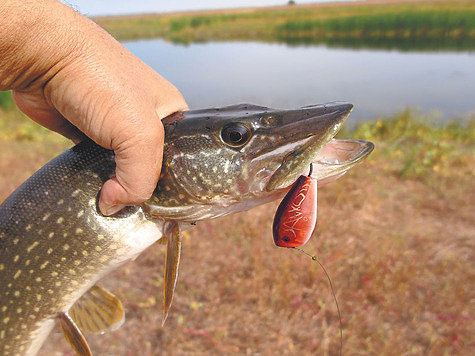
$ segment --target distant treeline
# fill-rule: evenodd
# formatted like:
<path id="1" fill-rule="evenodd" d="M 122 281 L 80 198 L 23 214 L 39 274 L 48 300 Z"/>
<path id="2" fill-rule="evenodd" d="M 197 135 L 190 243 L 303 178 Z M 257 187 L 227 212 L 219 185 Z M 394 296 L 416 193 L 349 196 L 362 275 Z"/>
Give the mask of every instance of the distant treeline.
<path id="1" fill-rule="evenodd" d="M 330 45 L 383 47 L 453 49 L 475 49 L 475 2 L 467 0 L 437 1 L 432 2 L 404 1 L 373 4 L 365 3 L 342 3 L 308 6 L 292 6 L 263 9 L 233 10 L 217 12 L 197 12 L 157 15 L 131 16 L 100 18 L 94 19 L 102 26 L 120 40 L 128 40 L 159 37 L 178 42 L 231 40 L 246 40 L 295 43 L 326 43 Z"/>

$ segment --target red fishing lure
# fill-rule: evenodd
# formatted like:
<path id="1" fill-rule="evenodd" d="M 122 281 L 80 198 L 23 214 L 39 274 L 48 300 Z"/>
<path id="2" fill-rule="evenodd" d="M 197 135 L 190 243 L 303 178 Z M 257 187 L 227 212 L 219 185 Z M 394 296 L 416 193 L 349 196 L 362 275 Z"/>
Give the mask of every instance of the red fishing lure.
<path id="1" fill-rule="evenodd" d="M 317 262 L 323 270 L 329 282 L 338 313 L 340 334 L 340 342 L 339 355 L 341 356 L 343 347 L 342 322 L 340 310 L 331 279 L 323 264 L 314 256 L 298 248 L 308 242 L 315 228 L 317 219 L 317 191 L 318 183 L 316 179 L 311 177 L 313 167 L 311 163 L 308 176 L 300 176 L 286 195 L 277 209 L 273 224 L 273 235 L 275 244 L 280 247 L 293 248 L 311 257 L 313 261 Z"/>
<path id="2" fill-rule="evenodd" d="M 310 238 L 314 230 L 317 219 L 317 180 L 311 177 L 312 169 L 312 165 L 310 165 L 310 171 L 308 176 L 300 176 L 286 195 L 278 207 L 273 224 L 273 235 L 275 244 L 280 247 L 296 247 L 304 245 Z"/>

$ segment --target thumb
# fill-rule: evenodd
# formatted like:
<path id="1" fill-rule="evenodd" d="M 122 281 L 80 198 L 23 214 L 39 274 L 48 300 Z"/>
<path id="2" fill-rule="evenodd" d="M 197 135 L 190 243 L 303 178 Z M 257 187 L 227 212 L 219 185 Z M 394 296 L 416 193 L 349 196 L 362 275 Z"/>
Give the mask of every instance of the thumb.
<path id="1" fill-rule="evenodd" d="M 114 177 L 105 182 L 101 190 L 99 201 L 99 209 L 103 215 L 108 216 L 112 215 L 120 211 L 126 206 L 125 201 L 130 201 L 130 194 L 126 187 L 123 186 L 116 177 Z"/>

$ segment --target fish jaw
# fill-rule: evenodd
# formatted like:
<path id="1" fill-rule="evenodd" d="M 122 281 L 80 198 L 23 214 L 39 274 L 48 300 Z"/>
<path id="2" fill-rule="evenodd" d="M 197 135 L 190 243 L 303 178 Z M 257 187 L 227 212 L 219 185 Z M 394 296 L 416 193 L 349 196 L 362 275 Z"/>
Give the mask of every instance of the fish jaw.
<path id="1" fill-rule="evenodd" d="M 353 109 L 353 105 L 346 103 L 340 103 L 337 102 L 320 106 L 316 106 L 314 110 L 306 112 L 306 117 L 289 125 L 290 131 L 294 126 L 296 130 L 305 130 L 309 136 L 305 141 L 300 141 L 297 147 L 285 156 L 280 166 L 273 174 L 266 186 L 266 191 L 278 190 L 290 186 L 302 173 L 310 164 L 324 146 L 335 136 L 342 126 Z"/>
<path id="2" fill-rule="evenodd" d="M 327 184 L 343 176 L 346 172 L 366 158 L 374 149 L 374 144 L 368 141 L 353 139 L 355 140 L 345 139 L 333 139 L 329 142 L 328 142 L 312 161 L 313 167 L 312 177 L 317 179 L 319 186 Z"/>

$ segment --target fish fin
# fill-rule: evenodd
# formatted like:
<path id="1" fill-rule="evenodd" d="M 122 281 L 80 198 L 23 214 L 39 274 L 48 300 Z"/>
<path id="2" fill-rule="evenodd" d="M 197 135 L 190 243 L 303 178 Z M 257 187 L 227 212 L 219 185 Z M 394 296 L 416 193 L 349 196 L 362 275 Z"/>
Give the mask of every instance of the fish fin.
<path id="1" fill-rule="evenodd" d="M 161 237 L 156 243 L 159 245 L 165 245 L 169 242 L 168 241 L 167 237 L 163 236 L 165 237 Z"/>
<path id="2" fill-rule="evenodd" d="M 93 286 L 69 309 L 68 314 L 78 327 L 84 332 L 95 334 L 103 333 L 117 329 L 122 325 L 125 319 L 125 313 L 122 304 L 118 298 L 108 291 L 98 286 Z"/>
<path id="3" fill-rule="evenodd" d="M 58 317 L 63 334 L 68 342 L 74 350 L 78 356 L 92 356 L 92 353 L 90 349 L 84 336 L 78 327 L 72 319 L 67 313 L 59 313 Z"/>
<path id="4" fill-rule="evenodd" d="M 178 275 L 178 270 L 180 258 L 181 250 L 182 237 L 180 233 L 180 229 L 178 224 L 174 223 L 170 233 L 166 235 L 168 240 L 167 249 L 164 281 L 164 305 L 162 325 L 163 326 L 167 318 L 170 307 L 171 306 L 175 288 Z"/>

